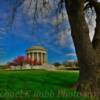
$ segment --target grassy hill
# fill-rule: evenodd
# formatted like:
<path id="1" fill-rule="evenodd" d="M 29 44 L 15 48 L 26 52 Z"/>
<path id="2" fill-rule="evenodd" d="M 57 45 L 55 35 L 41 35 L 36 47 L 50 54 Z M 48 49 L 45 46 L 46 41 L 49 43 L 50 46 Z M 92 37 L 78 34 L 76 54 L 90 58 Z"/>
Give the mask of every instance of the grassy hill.
<path id="1" fill-rule="evenodd" d="M 80 97 L 77 95 L 79 94 L 74 91 L 76 90 L 71 89 L 72 85 L 76 83 L 78 78 L 79 73 L 77 72 L 69 72 L 71 71 L 59 72 L 45 71 L 39 70 L 31 70 L 27 71 L 0 71 L 0 98 L 6 98 L 2 100 L 6 100 L 39 100 L 51 100 L 52 97 L 52 100 L 69 100 L 70 97 L 70 100 L 84 100 Z M 86 100 L 88 99 L 83 99 Z"/>

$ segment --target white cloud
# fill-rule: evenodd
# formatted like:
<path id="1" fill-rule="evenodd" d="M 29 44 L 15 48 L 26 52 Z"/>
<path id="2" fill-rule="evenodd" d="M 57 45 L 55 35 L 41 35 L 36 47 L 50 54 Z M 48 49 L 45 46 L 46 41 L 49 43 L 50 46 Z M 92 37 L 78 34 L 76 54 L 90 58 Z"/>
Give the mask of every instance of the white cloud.
<path id="1" fill-rule="evenodd" d="M 66 56 L 76 56 L 76 53 L 67 53 Z"/>
<path id="2" fill-rule="evenodd" d="M 74 59 L 71 59 L 67 60 L 67 62 L 74 62 L 78 61 Z"/>

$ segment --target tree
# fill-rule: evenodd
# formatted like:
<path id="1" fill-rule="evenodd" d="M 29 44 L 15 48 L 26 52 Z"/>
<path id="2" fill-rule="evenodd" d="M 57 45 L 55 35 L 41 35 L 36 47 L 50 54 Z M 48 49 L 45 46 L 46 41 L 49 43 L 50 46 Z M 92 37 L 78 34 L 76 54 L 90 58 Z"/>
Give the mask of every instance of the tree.
<path id="1" fill-rule="evenodd" d="M 35 59 L 32 61 L 32 65 L 38 65 L 37 59 Z"/>
<path id="2" fill-rule="evenodd" d="M 67 61 L 63 62 L 64 67 L 71 67 L 75 66 L 75 62 L 73 61 L 68 61 L 66 62 Z"/>
<path id="3" fill-rule="evenodd" d="M 27 55 L 25 58 L 25 64 L 27 64 L 31 65 L 31 60 Z"/>
<path id="4" fill-rule="evenodd" d="M 66 10 L 68 14 L 70 24 L 71 28 L 71 33 L 74 43 L 78 60 L 80 67 L 80 72 L 77 89 L 84 95 L 93 96 L 100 96 L 100 77 L 100 53 L 99 55 L 100 47 L 100 2 L 99 2 L 96 0 L 58 0 L 60 3 L 55 3 L 57 0 L 46 0 L 41 0 L 41 3 L 40 0 L 17 0 L 15 5 L 13 8 L 13 14 L 12 19 L 13 19 L 17 10 L 15 10 L 19 7 L 26 1 L 26 6 L 27 6 L 27 2 L 29 2 L 28 5 L 29 7 L 25 7 L 30 9 L 32 4 L 35 5 L 32 9 L 34 8 L 33 14 L 32 18 L 36 20 L 36 19 L 40 13 L 40 12 L 44 12 L 44 9 L 48 10 L 49 7 L 50 9 L 50 5 L 48 4 L 54 4 L 52 3 L 50 3 L 50 1 L 53 2 L 58 5 L 58 8 L 61 9 L 64 2 L 66 9 Z M 85 19 L 84 10 L 84 5 L 86 1 L 90 6 L 91 7 L 93 7 L 96 13 L 97 18 L 96 19 L 96 23 L 95 34 L 92 42 L 90 41 L 89 34 L 89 29 Z M 39 9 L 37 5 L 38 5 L 41 4 Z M 60 9 L 59 12 L 61 11 Z"/>
<path id="5" fill-rule="evenodd" d="M 10 67 L 11 66 L 17 66 L 17 63 L 14 61 L 10 62 L 6 65 Z"/>
<path id="6" fill-rule="evenodd" d="M 23 66 L 24 62 L 24 57 L 22 56 L 18 56 L 15 60 L 17 64 L 18 65 Z"/>
<path id="7" fill-rule="evenodd" d="M 89 30 L 85 19 L 84 12 L 84 0 L 65 0 L 67 12 L 68 12 L 69 19 L 71 27 L 72 35 L 76 50 L 77 56 L 78 56 L 78 60 L 80 65 L 80 73 L 79 80 L 78 89 L 82 94 L 92 96 L 100 96 L 100 78 L 100 54 L 97 52 L 100 50 L 99 46 L 100 42 L 99 38 L 100 36 L 100 3 L 95 0 L 88 0 L 88 2 L 90 2 L 94 8 L 96 12 L 97 17 L 96 21 L 96 25 L 94 38 L 93 41 L 93 46 L 92 44 L 89 37 Z"/>
<path id="8" fill-rule="evenodd" d="M 58 67 L 62 65 L 61 63 L 57 62 L 56 61 L 53 65 L 56 67 Z"/>

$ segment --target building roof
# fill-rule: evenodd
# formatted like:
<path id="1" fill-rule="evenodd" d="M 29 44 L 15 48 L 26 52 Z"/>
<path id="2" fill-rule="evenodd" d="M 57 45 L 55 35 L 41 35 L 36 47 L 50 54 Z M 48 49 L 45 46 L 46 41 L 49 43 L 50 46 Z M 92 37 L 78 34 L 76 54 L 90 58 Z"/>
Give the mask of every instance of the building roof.
<path id="1" fill-rule="evenodd" d="M 44 47 L 40 46 L 34 46 L 31 48 L 27 49 L 27 51 L 32 50 L 41 50 L 46 51 L 46 49 Z"/>

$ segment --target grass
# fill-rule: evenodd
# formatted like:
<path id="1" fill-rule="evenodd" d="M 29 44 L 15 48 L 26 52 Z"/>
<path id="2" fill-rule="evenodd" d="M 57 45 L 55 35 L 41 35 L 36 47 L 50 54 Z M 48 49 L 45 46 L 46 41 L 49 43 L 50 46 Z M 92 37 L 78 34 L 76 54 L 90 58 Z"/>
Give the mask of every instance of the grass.
<path id="1" fill-rule="evenodd" d="M 2 71 L 4 70 L 0 71 L 0 98 L 5 98 L 2 100 L 19 100 L 17 99 L 24 100 L 51 100 L 52 97 L 52 100 L 84 100 L 88 100 L 84 98 L 84 99 L 81 98 L 75 90 L 71 89 L 72 85 L 76 83 L 78 78 L 79 73 L 77 72 L 71 72 L 67 71 L 63 72 L 55 72 L 49 71 L 37 70 L 19 71 Z"/>

